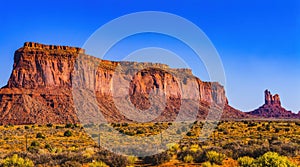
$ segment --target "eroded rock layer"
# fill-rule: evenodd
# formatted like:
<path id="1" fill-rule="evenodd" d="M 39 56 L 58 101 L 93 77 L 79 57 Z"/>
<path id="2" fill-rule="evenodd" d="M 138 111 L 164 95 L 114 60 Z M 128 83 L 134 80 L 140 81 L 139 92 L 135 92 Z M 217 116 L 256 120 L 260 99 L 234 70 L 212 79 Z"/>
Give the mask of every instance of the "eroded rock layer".
<path id="1" fill-rule="evenodd" d="M 7 85 L 0 90 L 0 124 L 33 124 L 59 123 L 92 122 L 98 120 L 112 122 L 133 121 L 137 122 L 142 121 L 165 121 L 184 120 L 184 118 L 192 118 L 196 115 L 197 119 L 205 119 L 209 111 L 213 109 L 219 111 L 223 119 L 233 119 L 248 118 L 250 116 L 229 106 L 227 100 L 223 86 L 215 82 L 204 82 L 194 76 L 190 69 L 173 69 L 163 64 L 152 63 L 118 62 L 103 60 L 87 55 L 83 49 L 74 47 L 46 45 L 30 42 L 26 42 L 23 47 L 19 49 L 15 52 L 13 70 Z"/>

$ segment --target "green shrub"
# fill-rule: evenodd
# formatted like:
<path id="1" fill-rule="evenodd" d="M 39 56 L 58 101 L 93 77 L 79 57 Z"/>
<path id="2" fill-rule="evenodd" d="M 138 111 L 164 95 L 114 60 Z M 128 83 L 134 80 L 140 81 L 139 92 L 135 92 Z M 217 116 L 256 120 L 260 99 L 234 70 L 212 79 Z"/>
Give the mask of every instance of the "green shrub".
<path id="1" fill-rule="evenodd" d="M 65 128 L 72 128 L 73 126 L 73 124 L 69 123 L 68 122 L 65 126 Z"/>
<path id="2" fill-rule="evenodd" d="M 199 151 L 195 152 L 194 152 L 186 148 L 182 148 L 182 151 L 178 152 L 177 157 L 179 160 L 184 161 L 185 161 L 184 158 L 189 155 L 191 155 L 193 157 L 193 161 L 197 163 L 201 163 L 206 161 L 206 156 L 204 151 L 197 150 Z"/>
<path id="3" fill-rule="evenodd" d="M 113 167 L 125 167 L 129 165 L 127 157 L 110 152 L 106 150 L 102 150 L 98 152 L 97 152 L 95 156 L 94 156 L 96 161 L 101 161 L 108 165 L 108 166 Z"/>
<path id="4" fill-rule="evenodd" d="M 149 164 L 155 165 L 159 165 L 169 161 L 171 158 L 170 154 L 166 153 L 168 152 L 162 152 L 164 153 L 155 154 L 157 155 L 147 156 L 143 158 L 144 163 Z"/>
<path id="5" fill-rule="evenodd" d="M 31 160 L 27 159 L 24 159 L 20 157 L 16 154 L 15 154 L 11 157 L 9 157 L 3 160 L 1 164 L 1 166 L 6 167 L 33 167 L 34 165 L 34 164 Z"/>
<path id="6" fill-rule="evenodd" d="M 143 130 L 138 129 L 136 133 L 137 134 L 144 134 L 146 132 Z"/>
<path id="7" fill-rule="evenodd" d="M 169 143 L 166 145 L 170 153 L 175 154 L 179 151 L 180 147 L 179 149 L 179 144 L 175 143 Z"/>
<path id="8" fill-rule="evenodd" d="M 60 126 L 57 125 L 55 128 L 58 129 L 62 129 L 64 127 Z"/>
<path id="9" fill-rule="evenodd" d="M 278 155 L 278 153 L 272 152 L 268 152 L 266 153 L 257 159 L 256 166 L 263 167 L 296 167 L 296 165 L 290 162 L 287 157 Z"/>
<path id="10" fill-rule="evenodd" d="M 96 161 L 88 164 L 89 166 L 90 167 L 107 167 L 109 166 L 104 163 L 105 162 L 100 161 Z"/>
<path id="11" fill-rule="evenodd" d="M 40 145 L 40 143 L 36 141 L 32 141 L 30 146 L 35 147 L 39 147 Z"/>
<path id="12" fill-rule="evenodd" d="M 189 136 L 195 136 L 195 133 L 189 131 L 186 135 Z"/>
<path id="13" fill-rule="evenodd" d="M 128 156 L 127 159 L 129 164 L 133 165 L 134 164 L 135 164 L 138 159 L 137 157 L 133 156 Z"/>
<path id="14" fill-rule="evenodd" d="M 38 153 L 39 151 L 39 149 L 40 143 L 36 141 L 32 141 L 30 145 L 27 149 L 27 151 L 29 151 L 31 153 Z"/>
<path id="15" fill-rule="evenodd" d="M 79 126 L 81 125 L 77 124 L 72 125 L 76 128 L 81 127 Z"/>
<path id="16" fill-rule="evenodd" d="M 46 139 L 44 138 L 46 138 L 45 135 L 39 132 L 38 134 L 37 132 L 36 138 Z"/>
<path id="17" fill-rule="evenodd" d="M 197 152 L 199 149 L 199 145 L 195 144 L 194 144 L 190 146 L 190 151 L 195 152 Z"/>
<path id="18" fill-rule="evenodd" d="M 45 144 L 45 149 L 46 149 L 50 152 L 54 151 L 53 150 L 53 148 L 50 144 L 46 143 L 48 144 Z"/>
<path id="19" fill-rule="evenodd" d="M 240 167 L 253 167 L 254 163 L 254 158 L 246 156 L 238 158 L 238 160 L 237 160 L 239 164 Z"/>
<path id="20" fill-rule="evenodd" d="M 123 133 L 130 136 L 134 136 L 135 134 L 135 132 L 131 131 L 126 131 Z"/>
<path id="21" fill-rule="evenodd" d="M 72 132 L 69 130 L 68 130 L 64 132 L 64 136 L 67 137 L 71 137 L 72 136 Z"/>
<path id="22" fill-rule="evenodd" d="M 201 164 L 202 167 L 220 167 L 218 165 L 212 164 L 210 164 L 212 163 L 208 161 Z"/>
<path id="23" fill-rule="evenodd" d="M 253 127 L 257 126 L 257 123 L 255 122 L 250 122 L 249 124 L 248 122 L 248 127 Z"/>
<path id="24" fill-rule="evenodd" d="M 207 160 L 213 164 L 223 165 L 222 164 L 223 161 L 226 157 L 224 154 L 216 152 L 217 151 L 208 151 L 206 154 L 206 156 Z"/>
<path id="25" fill-rule="evenodd" d="M 27 149 L 27 151 L 33 154 L 35 154 L 39 152 L 39 148 L 37 147 L 29 146 Z"/>
<path id="26" fill-rule="evenodd" d="M 184 157 L 184 162 L 187 163 L 192 163 L 194 160 L 193 156 L 192 156 L 188 154 L 188 155 Z"/>

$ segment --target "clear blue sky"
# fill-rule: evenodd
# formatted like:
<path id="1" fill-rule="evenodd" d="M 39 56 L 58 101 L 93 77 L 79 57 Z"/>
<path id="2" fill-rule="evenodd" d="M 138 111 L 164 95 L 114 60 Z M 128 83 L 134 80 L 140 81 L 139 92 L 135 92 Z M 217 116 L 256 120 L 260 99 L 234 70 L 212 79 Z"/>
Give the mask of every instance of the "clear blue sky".
<path id="1" fill-rule="evenodd" d="M 169 12 L 183 17 L 193 22 L 203 30 L 215 46 L 219 53 L 223 63 L 227 79 L 226 91 L 230 104 L 239 109 L 246 111 L 256 108 L 263 103 L 263 91 L 267 88 L 273 92 L 281 95 L 282 103 L 286 108 L 296 112 L 300 110 L 300 0 L 284 0 L 280 1 L 272 0 L 228 0 L 224 1 L 208 0 L 181 1 L 167 0 L 135 0 L 79 1 L 58 1 L 54 0 L 44 1 L 30 0 L 32 1 L 2 1 L 0 8 L 0 19 L 1 23 L 0 30 L 0 85 L 4 86 L 8 80 L 13 64 L 13 54 L 15 50 L 22 46 L 25 41 L 32 41 L 50 44 L 82 46 L 89 36 L 102 25 L 111 20 L 128 13 L 151 10 Z M 201 79 L 206 80 L 207 76 L 201 72 L 196 73 Z M 155 43 L 156 46 L 165 46 L 160 43 Z"/>

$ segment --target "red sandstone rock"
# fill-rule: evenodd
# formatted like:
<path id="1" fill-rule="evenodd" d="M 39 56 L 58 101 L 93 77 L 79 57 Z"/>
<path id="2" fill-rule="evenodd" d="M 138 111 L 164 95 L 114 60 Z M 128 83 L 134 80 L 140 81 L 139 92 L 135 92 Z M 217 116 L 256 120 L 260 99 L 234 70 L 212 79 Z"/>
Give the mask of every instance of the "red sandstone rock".
<path id="1" fill-rule="evenodd" d="M 172 121 L 176 119 L 180 111 L 183 111 L 182 117 L 188 117 L 196 113 L 198 119 L 205 119 L 211 108 L 217 109 L 219 112 L 223 112 L 222 119 L 232 119 L 249 118 L 250 116 L 229 106 L 227 100 L 223 86 L 214 82 L 204 82 L 193 76 L 191 70 L 187 69 L 171 69 L 167 65 L 154 63 L 116 62 L 99 59 L 85 54 L 83 49 L 73 47 L 49 45 L 27 42 L 24 46 L 15 52 L 13 70 L 7 85 L 0 90 L 0 124 L 30 124 L 35 123 L 39 124 L 54 123 L 75 123 L 80 121 L 84 123 L 97 121 L 104 119 L 109 122 L 132 121 L 135 113 L 132 109 L 132 105 L 140 111 L 151 109 L 149 113 L 158 115 L 152 121 Z M 276 104 L 280 105 L 279 96 L 273 96 L 270 102 Z M 154 95 L 150 94 L 154 92 L 163 92 L 165 98 Z M 123 106 L 121 112 L 116 104 L 119 100 Z M 123 94 L 128 94 L 127 98 L 132 104 L 127 103 Z M 78 99 L 73 97 L 74 92 L 78 92 Z M 151 108 L 151 101 L 157 105 Z M 128 87 L 124 87 L 123 83 L 129 83 Z M 98 117 L 100 111 L 104 118 Z M 76 109 L 82 111 L 81 113 L 76 112 Z M 74 100 L 78 108 L 75 109 Z M 79 98 L 84 96 L 84 100 Z M 129 114 L 124 117 L 124 113 Z M 162 107 L 162 111 L 158 110 Z"/>
<path id="2" fill-rule="evenodd" d="M 266 90 L 265 93 L 265 104 L 253 111 L 248 112 L 248 114 L 262 118 L 269 118 L 284 119 L 288 119 L 293 118 L 295 119 L 300 118 L 300 115 L 287 110 L 281 106 L 280 98 L 278 94 L 274 94 L 276 95 L 272 96 L 273 95 L 269 92 L 271 91 Z"/>

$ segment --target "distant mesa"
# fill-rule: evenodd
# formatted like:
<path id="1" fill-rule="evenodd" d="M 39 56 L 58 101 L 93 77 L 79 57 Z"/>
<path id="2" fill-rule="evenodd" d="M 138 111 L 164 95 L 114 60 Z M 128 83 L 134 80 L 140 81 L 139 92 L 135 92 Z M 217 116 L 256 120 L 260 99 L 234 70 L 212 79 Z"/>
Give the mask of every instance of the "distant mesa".
<path id="1" fill-rule="evenodd" d="M 266 118 L 283 119 L 295 119 L 300 118 L 300 113 L 296 114 L 292 112 L 287 110 L 281 106 L 280 96 L 277 94 L 276 94 L 273 96 L 269 90 L 265 90 L 265 104 L 264 104 L 256 110 L 248 112 L 248 114 L 262 118 Z"/>

